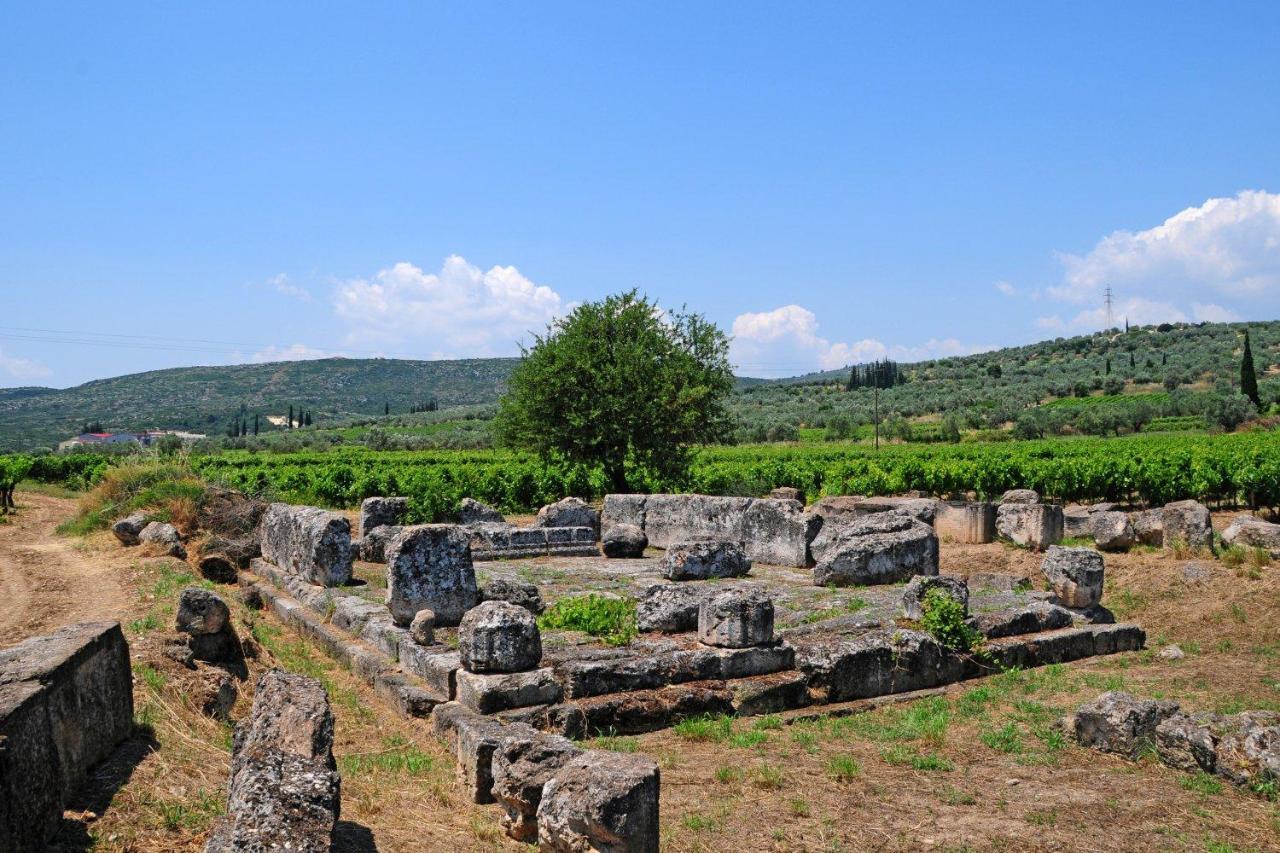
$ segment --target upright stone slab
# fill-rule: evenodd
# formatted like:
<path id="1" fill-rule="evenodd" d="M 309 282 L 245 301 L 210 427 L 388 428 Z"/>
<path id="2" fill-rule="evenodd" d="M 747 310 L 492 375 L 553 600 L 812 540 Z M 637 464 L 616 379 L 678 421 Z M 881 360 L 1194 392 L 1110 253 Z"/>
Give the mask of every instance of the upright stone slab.
<path id="1" fill-rule="evenodd" d="M 984 544 L 993 541 L 995 537 L 996 509 L 993 504 L 985 502 L 938 501 L 933 528 L 941 540 L 964 544 Z"/>
<path id="2" fill-rule="evenodd" d="M 506 520 L 502 513 L 493 507 L 469 497 L 464 497 L 460 502 L 457 512 L 459 523 L 466 525 L 488 523 L 506 524 Z"/>
<path id="3" fill-rule="evenodd" d="M 403 525 L 408 511 L 408 499 L 404 497 L 369 497 L 362 501 L 360 511 L 358 535 L 362 538 L 375 528 L 387 525 Z"/>
<path id="4" fill-rule="evenodd" d="M 663 576 L 670 580 L 681 581 L 741 577 L 749 572 L 752 564 L 738 543 L 729 541 L 701 541 L 693 542 L 673 543 L 667 550 L 662 563 Z"/>
<path id="5" fill-rule="evenodd" d="M 807 566 L 807 545 L 811 535 L 812 520 L 795 501 L 763 498 L 729 497 L 688 494 L 657 494 L 648 496 L 626 495 L 606 496 L 603 525 L 606 530 L 614 524 L 631 524 L 643 529 L 652 547 L 667 548 L 676 543 L 704 540 L 719 540 L 741 542 L 749 559 L 769 564 L 796 566 Z"/>
<path id="6" fill-rule="evenodd" d="M 232 853 L 249 850 L 289 850 L 304 853 L 328 853 L 340 806 L 340 780 L 332 753 L 334 719 L 323 687 L 316 679 L 272 669 L 259 679 L 250 716 L 237 726 L 234 738 L 227 814 L 212 830 L 204 853 Z"/>
<path id="7" fill-rule="evenodd" d="M 1136 541 L 1136 535 L 1132 524 L 1127 514 L 1119 511 L 1102 511 L 1091 514 L 1092 535 L 1099 550 L 1110 552 L 1126 552 Z"/>
<path id="8" fill-rule="evenodd" d="M 698 625 L 699 640 L 705 644 L 723 648 L 745 648 L 768 644 L 773 641 L 774 609 L 772 600 L 761 589 L 732 589 L 712 595 L 702 601 L 699 608 Z"/>
<path id="9" fill-rule="evenodd" d="M 390 544 L 387 551 L 387 604 L 396 625 L 408 626 L 418 611 L 425 608 L 435 611 L 437 625 L 446 626 L 457 625 L 465 613 L 478 602 L 478 594 L 468 535 L 461 527 L 454 525 L 419 525 L 405 528 Z"/>
<path id="10" fill-rule="evenodd" d="M 338 586 L 350 582 L 352 567 L 352 553 L 349 521 L 342 515 L 313 507 L 274 503 L 267 508 L 260 525 L 261 549 L 263 558 L 280 568 L 321 586 Z"/>
<path id="11" fill-rule="evenodd" d="M 822 586 L 832 585 L 843 586 L 889 583 L 906 580 L 915 575 L 938 575 L 938 539 L 932 527 L 902 512 L 882 512 L 854 520 L 841 530 L 836 538 L 824 550 L 813 571 L 815 585 Z"/>
<path id="12" fill-rule="evenodd" d="M 1212 550 L 1213 545 L 1211 519 L 1208 508 L 1199 502 L 1192 500 L 1184 500 L 1167 504 L 1162 508 L 1163 543 L 1166 548 L 1170 548 L 1179 543 L 1192 549 L 1207 548 Z"/>
<path id="13" fill-rule="evenodd" d="M 517 736 L 504 738 L 495 750 L 492 758 L 493 796 L 506 812 L 502 825 L 510 837 L 520 842 L 533 842 L 537 840 L 538 832 L 536 817 L 545 785 L 559 769 L 583 752 L 567 739 L 552 735 L 539 735 L 533 738 Z"/>
<path id="14" fill-rule="evenodd" d="M 1146 510 L 1130 513 L 1130 520 L 1134 529 L 1136 540 L 1142 544 L 1159 547 L 1163 545 L 1163 508 L 1154 508 Z"/>
<path id="15" fill-rule="evenodd" d="M 539 511 L 533 525 L 535 527 L 589 527 L 598 534 L 600 527 L 600 516 L 596 510 L 580 498 L 567 497 L 557 502 L 543 507 Z"/>
<path id="16" fill-rule="evenodd" d="M 35 637 L 0 652 L 0 853 L 42 850 L 60 826 L 66 798 L 86 780 L 92 768 L 103 760 L 133 731 L 133 696 L 128 647 L 117 621 L 73 624 L 46 636 Z"/>
<path id="17" fill-rule="evenodd" d="M 1062 506 L 1027 502 L 1006 502 L 999 506 L 997 512 L 997 533 L 999 537 L 1033 550 L 1042 550 L 1062 540 L 1064 527 Z"/>

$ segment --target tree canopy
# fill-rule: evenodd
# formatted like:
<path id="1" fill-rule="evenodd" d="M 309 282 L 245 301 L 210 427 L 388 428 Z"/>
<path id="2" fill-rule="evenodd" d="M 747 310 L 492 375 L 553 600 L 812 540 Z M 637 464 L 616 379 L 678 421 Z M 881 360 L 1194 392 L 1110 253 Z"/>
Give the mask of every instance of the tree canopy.
<path id="1" fill-rule="evenodd" d="M 623 492 L 634 484 L 637 469 L 669 480 L 686 474 L 692 446 L 729 440 L 733 426 L 724 404 L 735 383 L 728 360 L 728 339 L 720 329 L 699 314 L 664 310 L 634 290 L 577 307 L 571 314 L 553 323 L 523 354 L 508 383 L 508 390 L 500 404 L 494 432 L 503 444 L 534 450 L 545 456 L 601 468 L 612 491 Z"/>

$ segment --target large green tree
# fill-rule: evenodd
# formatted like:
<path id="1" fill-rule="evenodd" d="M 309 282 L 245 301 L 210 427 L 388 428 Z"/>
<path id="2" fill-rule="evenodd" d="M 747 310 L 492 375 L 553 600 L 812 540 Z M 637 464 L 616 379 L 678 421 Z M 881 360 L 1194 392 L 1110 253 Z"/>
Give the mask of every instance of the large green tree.
<path id="1" fill-rule="evenodd" d="M 1249 399 L 1257 410 L 1262 410 L 1257 381 L 1257 376 L 1248 329 L 1246 329 L 1244 335 L 1243 351 L 1241 361 L 1240 392 Z"/>
<path id="2" fill-rule="evenodd" d="M 496 420 L 496 433 L 502 444 L 534 450 L 548 457 L 600 467 L 614 492 L 627 492 L 637 468 L 669 480 L 687 473 L 692 447 L 729 438 L 732 424 L 724 404 L 735 383 L 728 360 L 728 340 L 722 331 L 699 314 L 666 311 L 634 290 L 580 306 L 538 336 L 512 374 Z"/>

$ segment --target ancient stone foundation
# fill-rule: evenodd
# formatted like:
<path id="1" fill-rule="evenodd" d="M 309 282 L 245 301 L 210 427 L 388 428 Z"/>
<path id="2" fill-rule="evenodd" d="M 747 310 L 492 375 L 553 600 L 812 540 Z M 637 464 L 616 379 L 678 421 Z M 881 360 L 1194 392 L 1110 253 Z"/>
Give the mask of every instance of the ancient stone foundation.
<path id="1" fill-rule="evenodd" d="M 133 729 L 133 700 L 128 648 L 118 622 L 95 622 L 68 626 L 50 635 L 33 638 L 0 652 L 0 853 L 40 850 L 59 828 L 66 799 L 87 779 L 90 769 L 106 758 Z"/>
<path id="2" fill-rule="evenodd" d="M 985 544 L 994 540 L 996 528 L 996 512 L 995 505 L 990 503 L 946 502 L 939 501 L 937 505 L 934 523 L 934 529 L 940 539 L 961 544 Z"/>
<path id="3" fill-rule="evenodd" d="M 260 525 L 261 550 L 263 558 L 284 569 L 322 586 L 341 586 L 351 579 L 352 552 L 349 521 L 339 514 L 312 507 L 273 503 L 267 508 Z"/>

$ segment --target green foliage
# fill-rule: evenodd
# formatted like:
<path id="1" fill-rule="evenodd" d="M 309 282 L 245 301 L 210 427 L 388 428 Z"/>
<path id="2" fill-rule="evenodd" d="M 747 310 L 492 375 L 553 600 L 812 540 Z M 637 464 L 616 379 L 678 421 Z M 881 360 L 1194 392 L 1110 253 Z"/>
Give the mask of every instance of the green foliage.
<path id="1" fill-rule="evenodd" d="M 952 597 L 943 589 L 935 587 L 928 590 L 922 603 L 922 616 L 921 623 L 925 630 L 946 648 L 966 652 L 979 647 L 983 640 L 982 634 L 967 624 L 964 605 Z"/>
<path id="2" fill-rule="evenodd" d="M 626 645 L 636 636 L 635 601 L 629 598 L 611 598 L 592 593 L 587 595 L 563 598 L 557 601 L 538 618 L 539 627 L 543 630 L 562 629 L 582 631 L 603 640 L 607 645 Z"/>
<path id="3" fill-rule="evenodd" d="M 506 445 L 531 449 L 541 456 L 601 469 L 613 491 L 628 491 L 630 470 L 637 468 L 667 477 L 680 476 L 687 469 L 691 446 L 725 440 L 730 435 L 730 422 L 723 403 L 733 387 L 726 335 L 699 314 L 661 311 L 657 305 L 633 291 L 580 306 L 537 339 L 510 376 L 508 394 L 501 400 L 495 431 Z"/>
<path id="4" fill-rule="evenodd" d="M 677 736 L 687 740 L 723 742 L 728 740 L 732 736 L 733 718 L 723 715 L 702 715 L 681 720 L 673 727 L 673 731 Z"/>

